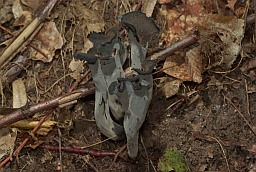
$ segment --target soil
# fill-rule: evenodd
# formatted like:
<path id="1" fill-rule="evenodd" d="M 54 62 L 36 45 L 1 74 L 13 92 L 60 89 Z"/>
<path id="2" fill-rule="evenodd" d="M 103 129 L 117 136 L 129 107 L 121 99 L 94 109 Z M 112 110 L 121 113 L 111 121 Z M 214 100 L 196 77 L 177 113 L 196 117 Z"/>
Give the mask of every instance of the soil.
<path id="1" fill-rule="evenodd" d="M 94 95 L 79 99 L 77 103 L 56 110 L 51 118 L 60 123 L 46 136 L 35 136 L 21 152 L 18 157 L 7 163 L 4 168 L 0 170 L 7 172 L 16 171 L 38 172 L 53 171 L 60 171 L 61 167 L 66 171 L 159 171 L 158 162 L 168 148 L 175 147 L 180 150 L 185 158 L 189 171 L 218 171 L 222 172 L 229 171 L 256 171 L 255 152 L 253 148 L 256 141 L 255 133 L 256 121 L 255 117 L 256 111 L 256 94 L 247 90 L 255 88 L 255 80 L 242 72 L 240 68 L 248 59 L 243 60 L 239 64 L 240 56 L 235 63 L 236 69 L 228 73 L 217 73 L 213 71 L 207 71 L 202 74 L 203 82 L 199 84 L 184 82 L 181 86 L 178 94 L 167 99 L 159 88 L 154 85 L 154 95 L 145 121 L 140 131 L 139 148 L 139 154 L 136 160 L 129 159 L 125 149 L 113 164 L 112 169 L 109 169 L 115 157 L 95 157 L 84 154 L 77 154 L 66 152 L 51 151 L 35 146 L 42 142 L 49 145 L 54 145 L 86 147 L 100 151 L 118 152 L 126 143 L 125 141 L 113 141 L 109 140 L 101 134 L 94 121 Z M 74 49 L 63 48 L 64 58 L 55 58 L 50 64 L 37 61 L 33 61 L 29 70 L 37 69 L 39 81 L 48 87 L 55 83 L 56 79 L 61 77 L 72 59 L 72 54 L 83 49 L 83 43 L 81 26 L 77 25 L 77 30 L 74 34 Z M 66 25 L 64 33 L 67 45 L 72 39 L 72 34 L 78 19 L 74 11 L 68 11 L 76 4 L 66 1 L 62 1 L 55 10 L 54 15 L 59 15 L 54 19 L 59 29 L 64 21 Z M 106 30 L 114 25 L 118 25 L 115 16 L 133 6 L 119 9 L 110 1 L 106 5 L 103 19 L 106 23 Z M 59 82 L 56 87 L 40 97 L 41 101 L 57 96 L 60 92 L 65 92 L 73 82 L 72 77 L 67 77 Z M 94 1 L 94 7 L 82 2 L 88 8 L 99 8 L 98 12 L 103 9 L 104 0 Z M 25 131 L 20 131 L 17 141 L 17 146 L 27 135 Z M 28 94 L 32 101 L 36 102 L 35 90 L 31 89 Z M 86 87 L 88 83 L 83 81 L 78 87 Z M 196 92 L 192 95 L 187 95 L 191 90 Z M 21 76 L 27 79 L 26 73 Z M 66 68 L 62 68 L 63 60 Z M 63 15 L 67 18 L 62 20 Z M 249 43 L 250 38 L 246 38 Z"/>

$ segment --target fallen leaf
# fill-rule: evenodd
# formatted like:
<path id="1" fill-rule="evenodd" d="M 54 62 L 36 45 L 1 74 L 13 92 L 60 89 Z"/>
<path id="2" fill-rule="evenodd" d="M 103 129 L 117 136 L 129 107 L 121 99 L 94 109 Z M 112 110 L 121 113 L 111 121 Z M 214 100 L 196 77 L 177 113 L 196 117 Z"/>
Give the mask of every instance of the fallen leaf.
<path id="1" fill-rule="evenodd" d="M 90 33 L 94 31 L 95 32 L 100 32 L 104 30 L 104 28 L 105 24 L 103 19 L 102 18 L 101 14 L 98 13 L 98 11 L 89 9 L 83 5 L 81 1 L 76 0 L 76 1 L 73 2 L 77 4 L 74 6 L 74 10 L 76 10 L 76 15 L 81 19 L 80 23 L 82 28 L 85 30 L 86 36 Z"/>
<path id="2" fill-rule="evenodd" d="M 55 22 L 49 22 L 44 25 L 44 26 L 40 31 L 35 38 L 33 42 L 33 44 L 37 45 L 37 46 L 43 53 L 47 55 L 47 58 L 38 52 L 33 49 L 31 49 L 31 53 L 30 56 L 31 56 L 33 60 L 40 60 L 44 62 L 51 62 L 55 54 L 55 51 L 63 46 L 63 39 L 60 34 L 56 27 Z"/>
<path id="3" fill-rule="evenodd" d="M 233 63 L 240 52 L 241 46 L 241 42 L 244 36 L 244 21 L 243 19 L 239 19 L 235 16 L 224 16 L 216 14 L 211 14 L 206 17 L 202 23 L 200 31 L 201 31 L 202 35 L 216 35 L 221 41 L 223 45 L 222 47 L 223 49 L 221 52 L 219 65 L 224 65 L 224 67 L 226 67 L 230 68 Z M 206 38 L 201 40 L 201 44 L 205 39 L 210 39 L 206 36 L 204 37 Z M 215 57 L 209 57 L 212 58 L 217 58 Z"/>
<path id="4" fill-rule="evenodd" d="M 30 119 L 24 119 L 22 120 L 21 120 L 10 125 L 10 126 L 18 128 L 27 129 L 32 129 L 37 125 L 39 121 L 37 121 Z M 52 129 L 52 126 L 56 124 L 57 124 L 57 122 L 48 120 L 46 121 L 40 126 L 41 128 Z M 0 113 L 0 118 L 4 117 L 6 115 L 1 115 Z"/>
<path id="5" fill-rule="evenodd" d="M 2 128 L 0 131 L 0 159 L 7 155 L 11 155 L 13 151 L 15 145 L 15 141 L 17 136 L 17 130 L 15 129 L 6 128 Z"/>
<path id="6" fill-rule="evenodd" d="M 2 6 L 0 12 L 0 23 L 3 24 L 12 19 L 13 17 L 12 8 L 13 4 L 13 0 L 4 0 L 6 1 L 2 1 Z"/>
<path id="7" fill-rule="evenodd" d="M 180 86 L 182 82 L 182 81 L 177 79 L 173 79 L 169 77 L 162 77 L 164 78 L 159 78 L 159 83 L 157 87 L 162 91 L 165 96 L 165 98 L 169 98 L 177 94 L 179 90 Z"/>
<path id="8" fill-rule="evenodd" d="M 29 7 L 34 11 L 36 11 L 39 7 L 43 5 L 45 1 L 43 0 L 21 0 L 21 1 L 25 6 Z"/>
<path id="9" fill-rule="evenodd" d="M 200 52 L 199 48 L 195 48 L 188 51 L 185 56 L 180 54 L 178 56 L 177 54 L 172 56 L 168 57 L 165 62 L 163 68 L 169 68 L 163 71 L 165 72 L 165 73 L 171 76 L 179 79 L 183 81 L 193 81 L 199 83 L 203 80 L 202 79 L 201 74 L 203 70 L 201 57 L 199 52 Z"/>
<path id="10" fill-rule="evenodd" d="M 155 7 L 157 0 L 143 0 L 142 5 L 142 7 L 141 12 L 145 13 L 147 17 L 151 17 Z"/>
<path id="11" fill-rule="evenodd" d="M 165 22 L 165 27 L 161 37 L 162 37 L 162 43 L 160 43 L 166 46 L 166 47 L 169 46 L 175 42 L 189 35 L 194 28 L 200 23 L 207 13 L 203 6 L 201 4 L 199 0 L 191 0 L 174 7 L 168 7 L 170 6 L 163 4 L 159 11 L 158 18 L 162 20 L 161 23 Z"/>
<path id="12" fill-rule="evenodd" d="M 20 0 L 16 0 L 13 2 L 12 11 L 15 19 L 16 19 L 13 25 L 16 26 L 23 26 L 29 23 L 32 19 L 32 11 L 25 10 L 25 8 L 23 4 L 22 4 Z"/>
<path id="13" fill-rule="evenodd" d="M 247 60 L 240 69 L 241 69 L 242 72 L 246 74 L 252 70 L 254 70 L 256 67 L 256 57 L 255 57 L 251 59 L 249 59 Z"/>
<path id="14" fill-rule="evenodd" d="M 231 9 L 233 11 L 235 11 L 234 8 L 237 1 L 238 0 L 227 0 L 228 4 L 225 6 Z"/>
<path id="15" fill-rule="evenodd" d="M 76 80 L 80 79 L 80 75 L 82 72 L 84 68 L 83 66 L 83 62 L 80 60 L 75 60 L 73 58 L 69 65 L 69 68 L 72 72 L 70 76 L 74 79 Z"/>
<path id="16" fill-rule="evenodd" d="M 27 98 L 26 90 L 25 85 L 22 79 L 18 79 L 12 82 L 13 98 L 13 108 L 19 108 L 26 105 L 27 101 L 28 101 Z"/>

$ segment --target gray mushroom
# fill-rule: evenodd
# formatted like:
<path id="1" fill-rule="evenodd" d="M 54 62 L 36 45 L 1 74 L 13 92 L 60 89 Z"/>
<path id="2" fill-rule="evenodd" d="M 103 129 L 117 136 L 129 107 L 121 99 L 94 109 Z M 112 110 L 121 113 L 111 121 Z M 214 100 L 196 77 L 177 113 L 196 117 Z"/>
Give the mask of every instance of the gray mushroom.
<path id="1" fill-rule="evenodd" d="M 96 123 L 102 133 L 108 137 L 115 140 L 124 138 L 124 134 L 126 136 L 128 153 L 129 157 L 136 158 L 138 151 L 138 143 L 139 131 L 144 121 L 152 98 L 153 86 L 153 81 L 152 72 L 156 63 L 146 59 L 146 47 L 147 43 L 155 33 L 157 33 L 159 30 L 151 18 L 147 18 L 145 14 L 138 12 L 130 12 L 120 17 L 121 23 L 124 25 L 128 32 L 130 48 L 131 68 L 135 71 L 133 76 L 125 77 L 123 67 L 127 57 L 127 51 L 122 39 L 118 33 L 118 30 L 114 29 L 110 30 L 107 34 L 91 33 L 90 38 L 94 45 L 88 52 L 87 54 L 79 53 L 75 55 L 76 58 L 87 61 L 90 69 L 92 73 L 92 77 L 96 87 L 95 96 L 95 117 Z"/>
<path id="2" fill-rule="evenodd" d="M 107 89 L 108 87 L 101 69 L 99 60 L 95 57 L 93 57 L 97 60 L 92 60 L 93 56 L 89 56 L 83 53 L 79 53 L 75 55 L 75 58 L 86 61 L 88 60 L 88 62 L 95 61 L 95 63 L 88 63 L 88 65 L 91 71 L 93 80 L 95 84 L 95 110 L 94 115 L 95 113 L 95 119 L 96 123 L 102 134 L 103 134 L 109 138 L 112 138 L 113 140 L 117 140 L 125 138 L 124 137 L 124 130 L 123 126 L 117 123 L 112 119 L 110 114 L 109 107 L 108 94 L 109 94 Z"/>
<path id="3" fill-rule="evenodd" d="M 146 14 L 143 13 L 138 11 L 134 11 L 125 14 L 120 17 L 120 20 L 123 25 L 128 29 L 126 30 L 132 30 L 132 31 L 138 39 L 143 47 L 145 47 L 147 43 L 151 40 L 154 35 L 159 32 L 159 28 L 156 25 L 151 17 L 147 17 Z"/>

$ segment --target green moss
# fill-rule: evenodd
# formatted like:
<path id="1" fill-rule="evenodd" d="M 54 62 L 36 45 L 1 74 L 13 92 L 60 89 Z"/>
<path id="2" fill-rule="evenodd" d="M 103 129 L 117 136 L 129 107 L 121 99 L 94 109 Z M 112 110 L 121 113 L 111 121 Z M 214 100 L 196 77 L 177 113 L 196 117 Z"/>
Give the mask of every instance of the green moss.
<path id="1" fill-rule="evenodd" d="M 185 172 L 187 168 L 184 157 L 183 156 L 181 152 L 176 148 L 170 148 L 166 150 L 164 154 L 161 158 L 159 162 L 159 167 L 162 172 L 172 172 L 170 171 L 179 172 Z"/>

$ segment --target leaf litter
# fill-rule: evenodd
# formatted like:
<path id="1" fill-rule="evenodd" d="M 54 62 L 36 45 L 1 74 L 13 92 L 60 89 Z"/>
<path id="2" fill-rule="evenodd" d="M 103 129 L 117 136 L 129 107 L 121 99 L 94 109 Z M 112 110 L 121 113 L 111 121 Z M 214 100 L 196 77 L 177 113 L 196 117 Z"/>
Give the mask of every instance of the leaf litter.
<path id="1" fill-rule="evenodd" d="M 222 95 L 224 93 L 243 114 L 251 126 L 255 126 L 256 121 L 251 114 L 255 114 L 255 77 L 254 52 L 253 48 L 248 50 L 243 46 L 252 43 L 250 26 L 246 27 L 246 22 L 245 18 L 248 6 L 245 2 L 240 0 L 218 1 L 214 3 L 210 1 L 188 0 L 190 1 L 148 1 L 149 8 L 148 13 L 158 22 L 163 34 L 158 38 L 154 38 L 160 43 L 149 47 L 149 53 L 168 47 L 196 31 L 200 33 L 200 40 L 195 44 L 171 55 L 164 61 L 159 63 L 163 68 L 164 73 L 156 73 L 154 81 L 156 85 L 151 106 L 141 133 L 141 137 L 145 145 L 141 148 L 137 165 L 132 163 L 127 166 L 125 155 L 121 155 L 122 159 L 116 160 L 114 170 L 142 171 L 155 169 L 165 150 L 175 147 L 182 151 L 188 165 L 193 171 L 227 171 L 229 166 L 231 171 L 245 169 L 252 170 L 255 165 L 252 154 L 255 150 L 255 140 L 248 127 Z M 35 82 L 32 88 L 26 90 L 29 105 L 38 101 L 43 101 L 65 91 L 73 79 L 78 81 L 84 71 L 88 70 L 86 66 L 72 58 L 76 51 L 87 52 L 92 46 L 87 37 L 92 32 L 104 32 L 114 25 L 118 25 L 118 16 L 126 13 L 136 8 L 136 3 L 127 1 L 82 1 L 76 0 L 71 2 L 61 2 L 52 13 L 52 21 L 51 26 L 40 33 L 42 39 L 30 41 L 42 50 L 49 57 L 46 58 L 40 53 L 30 48 L 28 58 L 40 61 L 33 61 L 17 78 L 21 78 L 26 82 Z M 58 122 L 58 126 L 62 128 L 62 145 L 88 146 L 104 140 L 92 119 L 94 100 L 89 98 L 83 102 L 60 109 L 56 112 L 55 118 Z M 2 17 L 1 22 L 15 33 L 29 21 L 33 11 L 39 7 L 42 1 L 24 1 L 18 1 L 25 11 L 14 10 L 21 16 L 13 23 L 9 20 L 13 18 L 12 2 L 5 0 L 0 11 Z M 85 161 L 78 155 L 62 154 L 63 169 L 75 171 L 83 168 L 105 170 L 108 165 L 112 163 L 110 158 L 103 162 L 99 160 L 89 158 Z M 44 161 L 42 166 L 39 162 L 43 157 L 37 154 L 41 150 L 35 149 L 35 155 L 30 151 L 33 162 L 24 168 L 46 169 L 59 167 L 59 154 L 53 154 L 54 159 Z M 95 145 L 97 149 L 116 149 L 123 146 L 124 142 L 115 142 L 108 141 Z M 2 99 L 3 105 L 11 105 L 12 94 L 4 88 L 2 92 Z M 59 137 L 54 128 L 53 135 L 46 135 L 46 143 L 55 143 L 50 137 Z M 220 145 L 226 143 L 239 143 L 237 147 L 227 144 L 223 150 Z M 19 159 L 21 163 L 27 164 L 28 157 Z M 177 102 L 183 102 L 180 106 L 168 108 Z M 201 132 L 203 137 L 197 138 L 194 132 Z M 11 153 L 9 149 L 4 149 L 5 155 Z M 228 155 L 229 159 L 226 161 L 223 151 Z M 142 2 L 142 9 L 146 8 L 146 3 Z M 2 43 L 0 51 L 2 52 L 4 46 Z M 240 56 L 242 50 L 246 50 L 244 54 Z M 83 82 L 84 88 L 88 82 Z M 40 118 L 41 112 L 35 118 Z M 53 30 L 55 34 L 48 34 Z M 148 158 L 144 158 L 144 151 Z M 247 145 L 247 149 L 241 145 Z M 191 96 L 186 96 L 192 92 Z M 152 164 L 148 166 L 144 164 Z"/>

